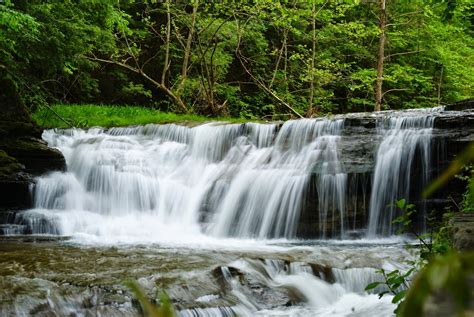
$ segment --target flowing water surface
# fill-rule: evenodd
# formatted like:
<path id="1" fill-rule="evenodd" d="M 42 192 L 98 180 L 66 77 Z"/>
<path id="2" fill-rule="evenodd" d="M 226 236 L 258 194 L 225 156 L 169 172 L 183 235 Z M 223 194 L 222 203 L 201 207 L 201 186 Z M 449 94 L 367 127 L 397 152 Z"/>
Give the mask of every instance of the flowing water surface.
<path id="1" fill-rule="evenodd" d="M 268 243 L 245 240 L 226 240 L 198 242 L 189 242 L 188 245 L 96 245 L 86 244 L 82 241 L 61 241 L 37 238 L 24 238 L 28 241 L 6 239 L 0 242 L 0 315 L 36 316 L 135 316 L 139 314 L 138 305 L 122 282 L 128 279 L 136 279 L 151 298 L 156 298 L 157 291 L 166 290 L 182 316 L 391 316 L 394 309 L 390 295 L 378 300 L 378 295 L 365 293 L 364 289 L 367 284 L 380 279 L 374 268 L 394 269 L 411 256 L 401 245 L 389 240 L 367 241 L 316 241 L 300 243 L 283 241 Z"/>

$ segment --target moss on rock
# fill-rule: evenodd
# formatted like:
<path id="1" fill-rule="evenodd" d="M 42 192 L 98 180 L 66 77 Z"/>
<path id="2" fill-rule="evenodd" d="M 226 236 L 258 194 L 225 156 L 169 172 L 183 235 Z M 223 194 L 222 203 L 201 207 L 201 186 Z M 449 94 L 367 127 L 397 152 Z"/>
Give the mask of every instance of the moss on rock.
<path id="1" fill-rule="evenodd" d="M 0 151 L 0 177 L 7 177 L 12 175 L 23 171 L 25 167 L 21 164 L 14 158 L 8 155 L 5 151 L 1 150 Z"/>
<path id="2" fill-rule="evenodd" d="M 30 188 L 34 181 L 32 175 L 37 175 L 52 170 L 61 169 L 65 169 L 65 162 L 64 158 L 60 152 L 54 149 L 49 148 L 45 142 L 40 139 L 42 131 L 31 119 L 17 91 L 17 88 L 13 81 L 7 76 L 0 74 L 0 104 L 2 109 L 2 113 L 0 119 L 0 191 L 2 194 L 0 197 L 0 209 L 5 208 L 28 208 L 31 204 Z"/>

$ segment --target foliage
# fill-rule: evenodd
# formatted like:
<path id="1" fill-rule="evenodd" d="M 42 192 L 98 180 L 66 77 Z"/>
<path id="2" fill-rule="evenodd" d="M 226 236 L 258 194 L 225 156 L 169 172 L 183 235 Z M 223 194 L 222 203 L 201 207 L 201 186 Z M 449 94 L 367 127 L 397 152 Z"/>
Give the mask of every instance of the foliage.
<path id="1" fill-rule="evenodd" d="M 416 212 L 415 205 L 407 203 L 406 199 L 401 199 L 396 201 L 395 202 L 395 206 L 400 210 L 401 214 L 400 216 L 393 219 L 392 223 L 401 225 L 397 231 L 398 234 L 404 234 L 406 233 L 414 235 L 417 239 L 419 243 L 417 246 L 420 250 L 420 256 L 421 260 L 429 261 L 432 256 L 438 254 L 444 254 L 452 247 L 448 237 L 448 218 L 444 218 L 442 221 L 438 221 L 435 217 L 428 217 L 430 232 L 421 234 L 416 231 L 412 223 L 413 216 Z"/>
<path id="2" fill-rule="evenodd" d="M 381 274 L 384 280 L 379 282 L 375 282 L 371 283 L 366 286 L 365 291 L 369 291 L 374 289 L 380 286 L 385 286 L 389 290 L 382 289 L 384 290 L 378 293 L 379 298 L 381 298 L 385 295 L 390 293 L 390 294 L 394 295 L 392 302 L 394 304 L 400 304 L 403 300 L 405 296 L 410 283 L 410 279 L 416 267 L 413 268 L 405 272 L 401 272 L 400 270 L 396 270 L 389 272 L 387 272 L 383 269 L 378 270 L 377 273 Z M 397 313 L 399 309 L 398 305 L 394 313 Z"/>
<path id="3" fill-rule="evenodd" d="M 448 218 L 443 219 L 440 223 L 433 218 L 429 218 L 431 231 L 429 233 L 419 234 L 414 228 L 412 221 L 413 217 L 416 212 L 415 205 L 408 203 L 405 199 L 401 199 L 394 202 L 395 207 L 400 210 L 401 215 L 393 219 L 392 223 L 400 225 L 397 234 L 403 234 L 408 233 L 413 235 L 417 238 L 418 242 L 415 246 L 409 244 L 405 247 L 411 249 L 415 247 L 419 250 L 419 258 L 413 261 L 406 262 L 412 267 L 406 271 L 397 270 L 386 272 L 383 268 L 377 271 L 383 276 L 383 281 L 374 282 L 366 286 L 366 291 L 374 289 L 379 286 L 386 286 L 383 290 L 378 293 L 380 298 L 387 294 L 395 295 L 391 302 L 398 305 L 394 312 L 399 315 L 408 289 L 411 287 L 412 280 L 414 273 L 422 269 L 436 257 L 447 254 L 451 251 L 451 243 L 448 232 L 449 231 Z"/>
<path id="4" fill-rule="evenodd" d="M 462 317 L 468 311 L 471 298 L 471 288 L 469 284 L 469 277 L 474 274 L 474 253 L 459 254 L 453 251 L 443 255 L 438 255 L 419 272 L 413 281 L 411 286 L 406 294 L 405 299 L 397 309 L 399 316 L 423 316 L 423 308 L 429 296 L 440 291 L 444 291 L 452 295 L 456 308 L 457 313 Z"/>
<path id="5" fill-rule="evenodd" d="M 463 195 L 463 199 L 460 207 L 463 212 L 474 212 L 474 165 L 471 163 L 464 166 L 461 170 L 462 174 L 455 175 L 457 178 L 467 183 L 468 184 L 466 190 Z"/>
<path id="6" fill-rule="evenodd" d="M 446 184 L 450 179 L 454 177 L 458 174 L 465 168 L 469 169 L 468 164 L 474 160 L 474 142 L 469 144 L 465 150 L 457 156 L 455 160 L 453 160 L 446 170 L 424 190 L 423 195 L 425 198 L 431 196 L 435 192 Z M 473 201 L 470 197 L 474 197 L 474 177 L 470 177 L 469 184 L 466 195 L 468 196 L 467 202 L 471 209 Z M 472 170 L 470 175 L 472 176 Z"/>
<path id="7" fill-rule="evenodd" d="M 132 292 L 135 297 L 139 302 L 142 308 L 144 316 L 151 317 L 173 317 L 177 316 L 174 308 L 168 296 L 165 292 L 162 292 L 159 298 L 160 305 L 158 306 L 154 304 L 149 301 L 146 295 L 137 282 L 133 281 L 128 281 L 124 283 Z"/>
<path id="8" fill-rule="evenodd" d="M 371 110 L 373 106 L 379 30 L 375 1 L 273 1 L 265 0 L 237 2 L 179 1 L 56 1 L 23 0 L 0 2 L 0 77 L 8 74 L 15 79 L 26 102 L 32 109 L 47 103 L 151 104 L 163 110 L 204 114 L 208 116 L 227 116 L 253 118 L 287 118 L 299 113 L 309 116 L 330 113 Z M 415 1 L 406 2 L 387 2 L 387 34 L 383 91 L 383 107 L 392 109 L 433 106 L 473 96 L 474 39 L 472 32 L 473 4 L 469 1 Z"/>

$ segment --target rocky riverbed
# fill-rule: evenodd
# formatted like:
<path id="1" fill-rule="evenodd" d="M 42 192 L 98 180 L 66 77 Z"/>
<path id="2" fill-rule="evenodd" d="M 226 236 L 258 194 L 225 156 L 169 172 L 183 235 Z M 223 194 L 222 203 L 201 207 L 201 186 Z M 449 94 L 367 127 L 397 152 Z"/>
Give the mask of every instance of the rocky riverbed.
<path id="1" fill-rule="evenodd" d="M 411 257 L 399 241 L 331 242 L 318 241 L 299 243 L 282 241 L 269 243 L 237 240 L 207 242 L 191 241 L 186 245 L 99 245 L 77 240 L 55 240 L 47 237 L 25 238 L 1 238 L 0 246 L 0 315 L 5 316 L 91 314 L 105 316 L 136 316 L 139 312 L 139 305 L 124 284 L 127 279 L 136 280 L 151 299 L 156 298 L 157 291 L 166 291 L 182 316 L 288 316 L 330 315 L 335 316 L 391 315 L 394 307 L 390 302 L 390 296 L 380 301 L 377 295 L 364 292 L 365 285 L 380 278 L 375 272 L 375 268 L 384 267 L 388 269 L 404 266 L 404 261 Z"/>

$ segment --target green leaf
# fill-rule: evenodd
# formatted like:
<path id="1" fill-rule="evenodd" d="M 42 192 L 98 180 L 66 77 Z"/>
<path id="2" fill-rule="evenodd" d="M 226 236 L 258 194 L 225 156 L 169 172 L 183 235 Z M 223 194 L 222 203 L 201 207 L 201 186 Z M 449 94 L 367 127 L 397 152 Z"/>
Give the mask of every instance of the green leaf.
<path id="1" fill-rule="evenodd" d="M 394 296 L 392 300 L 392 303 L 396 304 L 397 303 L 401 301 L 405 296 L 406 292 L 406 290 L 402 290 L 404 291 L 401 291 Z"/>
<path id="2" fill-rule="evenodd" d="M 381 284 L 383 283 L 379 282 L 373 282 L 369 284 L 368 284 L 365 289 L 365 291 L 371 290 L 375 288 Z"/>
<path id="3" fill-rule="evenodd" d="M 403 199 L 398 200 L 395 202 L 396 206 L 400 209 L 404 209 L 406 204 L 406 200 L 402 198 Z"/>

